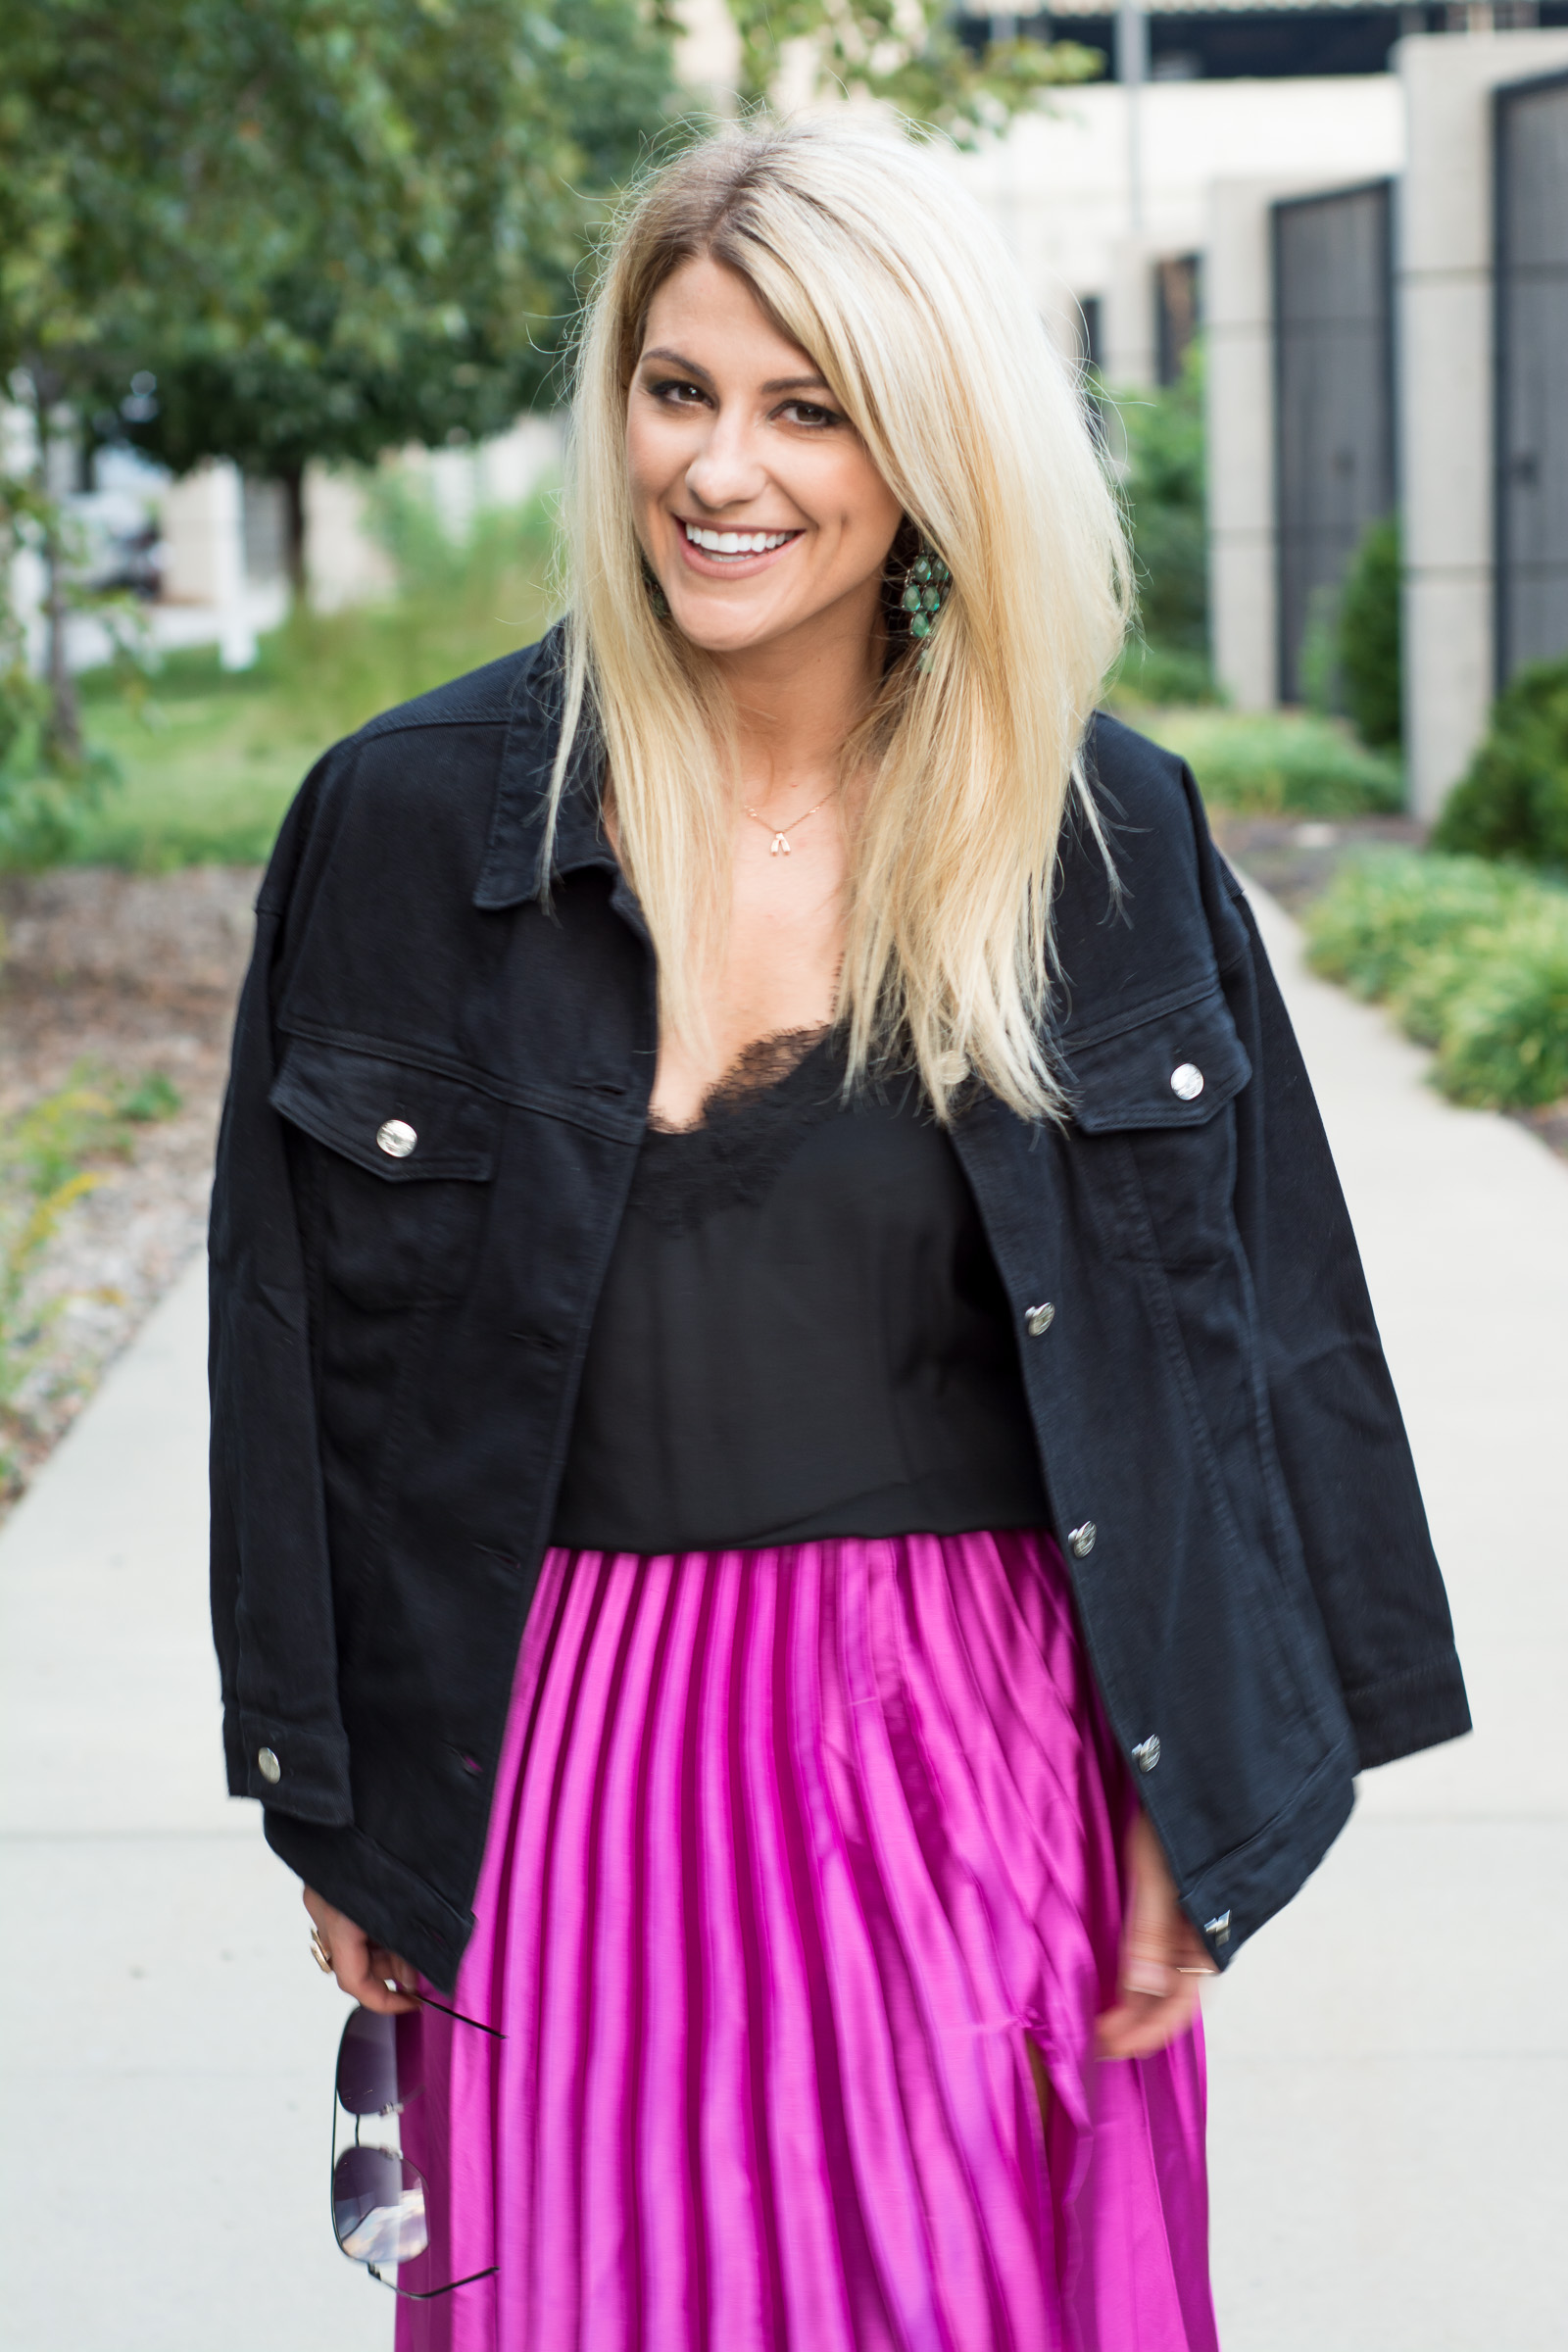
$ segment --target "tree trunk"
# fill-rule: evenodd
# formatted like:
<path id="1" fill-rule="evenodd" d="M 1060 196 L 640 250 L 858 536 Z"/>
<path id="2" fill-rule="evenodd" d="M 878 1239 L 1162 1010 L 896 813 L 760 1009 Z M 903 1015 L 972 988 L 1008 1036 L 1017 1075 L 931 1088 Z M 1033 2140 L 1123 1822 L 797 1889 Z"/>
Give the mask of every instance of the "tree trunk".
<path id="1" fill-rule="evenodd" d="M 286 571 L 296 608 L 304 608 L 308 595 L 304 469 L 301 465 L 281 469 L 278 476 L 284 495 L 284 549 Z"/>
<path id="2" fill-rule="evenodd" d="M 69 664 L 67 639 L 68 605 L 60 514 L 50 491 L 48 410 L 40 398 L 37 407 L 39 475 L 45 499 L 44 555 L 46 581 L 44 606 L 47 628 L 47 680 L 51 705 L 43 731 L 41 748 L 45 768 L 68 775 L 79 771 L 84 760 L 78 693 Z"/>

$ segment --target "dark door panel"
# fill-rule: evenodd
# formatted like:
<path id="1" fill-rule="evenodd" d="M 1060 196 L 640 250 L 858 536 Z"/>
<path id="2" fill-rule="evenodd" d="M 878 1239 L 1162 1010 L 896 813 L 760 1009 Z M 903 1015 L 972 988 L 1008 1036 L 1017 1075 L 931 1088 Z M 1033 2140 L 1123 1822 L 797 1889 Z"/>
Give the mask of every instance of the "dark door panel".
<path id="1" fill-rule="evenodd" d="M 1498 90 L 1495 102 L 1496 460 L 1496 657 L 1499 687 L 1523 664 L 1568 654 L 1568 74 Z"/>
<path id="2" fill-rule="evenodd" d="M 1304 700 L 1303 654 L 1315 615 L 1326 621 L 1350 559 L 1367 526 L 1396 505 L 1392 281 L 1392 183 L 1385 181 L 1279 203 L 1272 207 L 1276 374 L 1276 491 L 1280 694 L 1287 703 Z"/>

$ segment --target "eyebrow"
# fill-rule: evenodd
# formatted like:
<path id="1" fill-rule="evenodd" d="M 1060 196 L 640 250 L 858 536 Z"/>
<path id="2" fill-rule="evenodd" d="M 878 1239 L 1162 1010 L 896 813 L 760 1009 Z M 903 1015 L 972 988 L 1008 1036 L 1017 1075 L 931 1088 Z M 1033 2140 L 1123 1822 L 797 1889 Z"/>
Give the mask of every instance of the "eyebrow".
<path id="1" fill-rule="evenodd" d="M 639 366 L 658 361 L 677 367 L 685 373 L 707 384 L 712 384 L 713 379 L 708 370 L 682 355 L 665 348 L 653 348 L 641 354 Z M 788 391 L 810 389 L 829 390 L 826 379 L 814 371 L 805 374 L 768 380 L 760 387 L 764 394 L 775 394 Z"/>

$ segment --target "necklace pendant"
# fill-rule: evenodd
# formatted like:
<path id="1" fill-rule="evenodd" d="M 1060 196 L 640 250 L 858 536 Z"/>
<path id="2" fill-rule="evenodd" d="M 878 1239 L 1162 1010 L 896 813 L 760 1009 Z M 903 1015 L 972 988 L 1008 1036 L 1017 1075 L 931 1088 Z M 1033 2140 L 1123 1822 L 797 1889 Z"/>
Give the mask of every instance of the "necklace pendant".
<path id="1" fill-rule="evenodd" d="M 775 834 L 771 847 L 770 854 L 775 857 L 781 853 L 788 857 L 791 853 L 790 844 L 785 834 L 781 831 Z"/>

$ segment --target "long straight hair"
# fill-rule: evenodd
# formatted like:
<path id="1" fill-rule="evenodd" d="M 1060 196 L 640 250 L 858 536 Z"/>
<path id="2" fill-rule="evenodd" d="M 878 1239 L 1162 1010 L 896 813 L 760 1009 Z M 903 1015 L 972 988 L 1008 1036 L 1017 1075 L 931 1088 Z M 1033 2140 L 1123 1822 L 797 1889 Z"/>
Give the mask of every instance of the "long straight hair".
<path id="1" fill-rule="evenodd" d="M 597 727 L 607 760 L 620 855 L 659 956 L 661 1022 L 689 1041 L 706 1036 L 701 990 L 728 924 L 736 766 L 734 716 L 715 665 L 661 615 L 647 588 L 624 449 L 628 395 L 654 292 L 684 261 L 707 256 L 741 273 L 775 325 L 809 356 L 914 526 L 952 568 L 952 590 L 924 651 L 901 639 L 842 762 L 866 788 L 850 848 L 846 944 L 836 1011 L 847 1029 L 851 1079 L 894 1056 L 913 1059 L 941 1118 L 965 1081 L 976 1078 L 1025 1117 L 1059 1114 L 1062 1099 L 1044 1035 L 1053 975 L 1052 892 L 1061 823 L 1076 791 L 1092 830 L 1100 830 L 1080 762 L 1084 730 L 1126 629 L 1130 575 L 1119 514 L 1075 374 L 1056 352 L 1013 264 L 983 211 L 917 140 L 840 115 L 724 127 L 634 189 L 612 235 L 578 348 L 565 503 L 568 606 L 563 729 L 549 817 L 552 834 L 578 730 Z"/>

